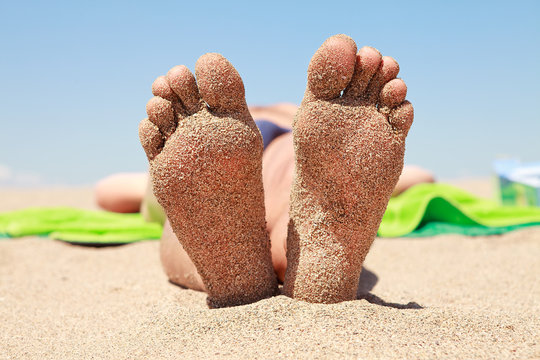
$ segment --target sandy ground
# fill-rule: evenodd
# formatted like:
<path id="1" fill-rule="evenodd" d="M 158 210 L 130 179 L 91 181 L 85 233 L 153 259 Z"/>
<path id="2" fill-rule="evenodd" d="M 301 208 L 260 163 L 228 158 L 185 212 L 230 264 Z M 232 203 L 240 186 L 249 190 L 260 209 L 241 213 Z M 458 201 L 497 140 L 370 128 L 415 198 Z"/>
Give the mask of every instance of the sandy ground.
<path id="1" fill-rule="evenodd" d="M 81 247 L 37 237 L 0 240 L 0 359 L 101 358 L 116 359 L 191 358 L 341 358 L 421 359 L 428 358 L 469 359 L 473 358 L 515 359 L 540 358 L 540 228 L 531 228 L 499 236 L 483 237 L 445 236 L 417 239 L 377 239 L 367 258 L 361 282 L 362 299 L 334 305 L 312 305 L 281 296 L 237 308 L 210 310 L 206 308 L 204 294 L 174 286 L 166 281 L 158 257 L 159 242 L 152 241 L 117 247 L 97 248 Z M 88 187 L 39 190 L 0 189 L 0 212 L 35 205 L 65 205 L 93 208 L 92 193 Z M 483 190 L 491 184 L 472 182 L 471 186 Z"/>

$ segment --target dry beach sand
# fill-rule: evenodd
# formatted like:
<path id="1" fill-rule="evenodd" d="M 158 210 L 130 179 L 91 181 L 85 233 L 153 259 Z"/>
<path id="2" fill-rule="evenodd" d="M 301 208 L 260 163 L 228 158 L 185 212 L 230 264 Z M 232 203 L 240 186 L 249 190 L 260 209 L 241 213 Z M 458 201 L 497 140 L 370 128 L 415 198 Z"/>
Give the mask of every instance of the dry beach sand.
<path id="1" fill-rule="evenodd" d="M 175 286 L 167 282 L 160 265 L 157 240 L 123 246 L 100 248 L 81 247 L 37 237 L 0 240 L 0 359 L 99 358 L 117 359 L 154 358 L 361 358 L 403 359 L 446 358 L 517 359 L 540 358 L 540 228 L 530 228 L 500 236 L 474 238 L 454 235 L 417 239 L 376 239 L 366 260 L 361 285 L 364 299 L 332 305 L 314 305 L 279 296 L 246 306 L 211 310 L 207 308 L 204 294 Z M 62 205 L 92 207 L 92 191 L 88 188 L 36 190 L 0 189 L 0 212 L 34 205 L 47 206 Z M 489 180 L 481 189 L 490 186 Z"/>

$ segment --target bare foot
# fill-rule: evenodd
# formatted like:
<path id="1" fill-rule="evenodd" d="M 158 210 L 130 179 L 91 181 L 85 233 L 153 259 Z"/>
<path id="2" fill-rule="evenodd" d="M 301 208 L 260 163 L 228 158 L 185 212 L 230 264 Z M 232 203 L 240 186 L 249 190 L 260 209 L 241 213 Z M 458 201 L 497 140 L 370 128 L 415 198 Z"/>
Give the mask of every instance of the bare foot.
<path id="1" fill-rule="evenodd" d="M 295 175 L 291 195 L 289 231 L 287 242 L 287 268 L 284 287 L 285 295 L 311 302 L 332 303 L 354 299 L 364 259 L 373 241 L 390 197 L 402 170 L 406 136 L 413 120 L 413 107 L 405 100 L 406 86 L 402 80 L 396 79 L 399 69 L 398 64 L 391 57 L 382 57 L 378 51 L 370 47 L 363 47 L 356 55 L 356 45 L 352 39 L 344 35 L 337 35 L 328 39 L 314 55 L 309 66 L 307 90 L 293 126 L 294 143 L 296 160 Z"/>
<path id="2" fill-rule="evenodd" d="M 262 138 L 249 113 L 245 100 L 243 83 L 237 71 L 224 57 L 218 54 L 205 54 L 196 63 L 197 82 L 191 72 L 184 66 L 177 66 L 170 70 L 166 76 L 158 77 L 151 88 L 155 97 L 147 103 L 148 118 L 142 121 L 139 128 L 140 139 L 150 162 L 150 172 L 156 197 L 165 210 L 173 230 L 196 267 L 208 292 L 208 304 L 212 307 L 232 306 L 249 303 L 274 295 L 278 288 L 271 261 L 269 239 L 265 227 L 264 197 L 261 172 L 262 160 Z"/>

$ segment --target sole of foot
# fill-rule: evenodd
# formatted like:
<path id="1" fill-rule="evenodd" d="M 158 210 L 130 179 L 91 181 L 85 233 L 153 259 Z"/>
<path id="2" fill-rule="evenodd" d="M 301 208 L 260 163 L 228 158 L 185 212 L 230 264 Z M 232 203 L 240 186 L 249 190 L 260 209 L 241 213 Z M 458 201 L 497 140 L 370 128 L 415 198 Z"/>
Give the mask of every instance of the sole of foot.
<path id="1" fill-rule="evenodd" d="M 271 262 L 270 243 L 265 224 L 264 195 L 262 181 L 262 138 L 247 109 L 243 83 L 236 69 L 220 54 L 205 54 L 196 62 L 196 77 L 184 66 L 175 66 L 164 76 L 158 77 L 152 85 L 153 98 L 147 104 L 148 118 L 141 122 L 139 128 L 140 139 L 150 164 L 150 173 L 155 195 L 166 213 L 174 232 L 196 267 L 208 292 L 208 305 L 214 308 L 247 304 L 275 295 L 277 291 L 277 283 Z"/>
<path id="2" fill-rule="evenodd" d="M 313 57 L 309 65 L 307 90 L 293 125 L 295 156 L 295 172 L 291 194 L 290 215 L 287 244 L 287 268 L 283 292 L 290 297 L 310 302 L 333 303 L 355 299 L 362 265 L 376 234 L 388 202 L 402 170 L 406 136 L 413 120 L 413 107 L 405 99 L 407 88 L 402 80 L 396 79 L 399 69 L 397 62 L 389 57 L 384 57 L 374 48 L 364 47 L 358 51 L 353 40 L 346 35 L 336 35 L 326 40 Z"/>

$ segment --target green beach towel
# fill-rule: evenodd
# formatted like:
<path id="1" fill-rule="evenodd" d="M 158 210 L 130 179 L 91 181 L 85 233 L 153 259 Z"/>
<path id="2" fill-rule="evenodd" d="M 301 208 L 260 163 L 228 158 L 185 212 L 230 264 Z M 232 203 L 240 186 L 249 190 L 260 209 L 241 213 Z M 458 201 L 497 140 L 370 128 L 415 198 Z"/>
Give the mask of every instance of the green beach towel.
<path id="1" fill-rule="evenodd" d="M 527 226 L 540 225 L 540 208 L 534 207 L 518 207 L 502 206 L 491 200 L 480 198 L 453 186 L 439 183 L 433 184 L 419 184 L 409 189 L 400 195 L 390 200 L 377 234 L 382 237 L 419 236 L 430 236 L 442 234 L 454 233 L 475 236 L 483 235 L 500 234 Z"/>
<path id="2" fill-rule="evenodd" d="M 540 225 L 540 208 L 532 207 L 503 207 L 492 201 L 479 198 L 453 186 L 440 183 L 436 184 L 421 184 L 411 188 L 399 196 L 391 199 L 377 234 L 382 237 L 408 237 L 431 236 L 443 234 L 460 234 L 472 236 L 499 234 L 529 226 Z M 129 243 L 142 240 L 157 239 L 161 237 L 162 228 L 159 224 L 146 222 L 140 214 L 120 214 L 101 211 L 94 211 L 63 207 L 31 208 L 0 214 L 0 237 L 18 237 L 32 235 L 41 235 L 76 244 L 97 245 L 109 245 Z"/>
<path id="3" fill-rule="evenodd" d="M 161 237 L 162 228 L 159 224 L 146 222 L 140 214 L 121 214 L 102 211 L 95 211 L 64 207 L 55 207 L 51 208 L 29 208 L 0 214 L 0 236 L 7 237 L 17 237 L 33 235 L 39 235 L 48 236 L 54 239 L 81 244 L 93 245 L 122 244 L 151 239 L 157 239 Z"/>

